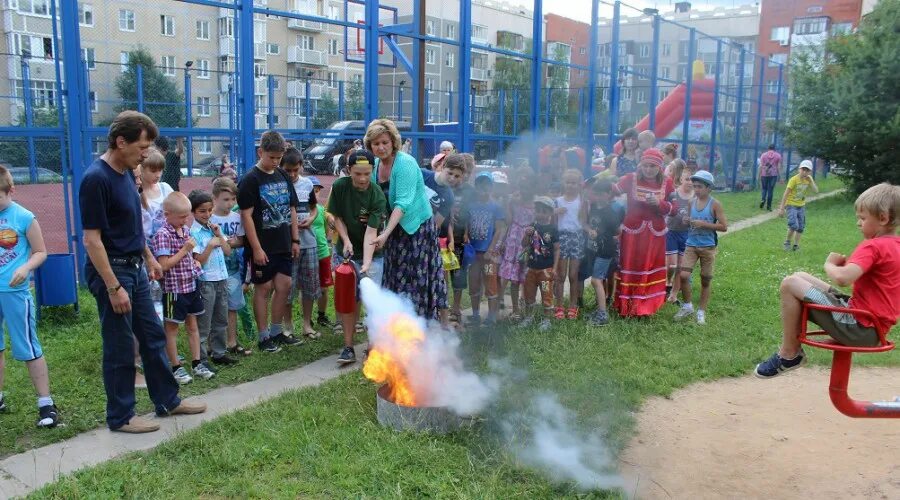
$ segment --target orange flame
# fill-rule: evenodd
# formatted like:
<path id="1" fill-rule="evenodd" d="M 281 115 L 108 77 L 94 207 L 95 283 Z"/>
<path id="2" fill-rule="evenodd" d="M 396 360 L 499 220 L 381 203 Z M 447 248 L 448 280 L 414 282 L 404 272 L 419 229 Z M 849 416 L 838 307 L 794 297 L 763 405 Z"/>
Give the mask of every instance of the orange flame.
<path id="1" fill-rule="evenodd" d="M 421 344 L 426 336 L 414 319 L 406 315 L 397 313 L 382 328 L 383 332 L 390 336 L 390 340 L 385 342 L 386 346 L 373 345 L 369 353 L 363 368 L 363 374 L 369 379 L 377 383 L 384 383 L 388 386 L 390 391 L 389 396 L 392 401 L 403 406 L 418 406 L 423 396 L 416 394 L 409 381 L 405 368 L 413 357 L 421 351 Z"/>

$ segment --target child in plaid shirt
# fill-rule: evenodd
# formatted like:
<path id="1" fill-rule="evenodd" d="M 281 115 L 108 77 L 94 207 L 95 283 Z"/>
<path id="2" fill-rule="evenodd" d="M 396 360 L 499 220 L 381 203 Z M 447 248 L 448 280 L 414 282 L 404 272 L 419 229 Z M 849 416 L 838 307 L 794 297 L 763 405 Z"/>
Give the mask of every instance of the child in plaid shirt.
<path id="1" fill-rule="evenodd" d="M 163 310 L 167 352 L 175 379 L 182 385 L 191 382 L 192 378 L 179 361 L 176 342 L 179 324 L 184 323 L 188 334 L 189 347 L 192 357 L 192 366 L 194 375 L 208 380 L 216 374 L 201 362 L 200 341 L 197 319 L 204 311 L 204 304 L 197 286 L 197 279 L 201 273 L 201 265 L 192 258 L 192 251 L 196 244 L 186 225 L 191 213 L 191 203 L 185 195 L 179 192 L 174 192 L 166 197 L 163 206 L 166 223 L 153 235 L 150 246 L 163 270 Z"/>

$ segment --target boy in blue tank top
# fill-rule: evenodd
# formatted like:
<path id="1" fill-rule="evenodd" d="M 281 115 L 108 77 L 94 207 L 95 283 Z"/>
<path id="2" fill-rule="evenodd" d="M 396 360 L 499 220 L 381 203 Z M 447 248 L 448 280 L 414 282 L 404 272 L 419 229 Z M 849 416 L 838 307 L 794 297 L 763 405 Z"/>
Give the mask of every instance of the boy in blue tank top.
<path id="1" fill-rule="evenodd" d="M 8 410 L 2 393 L 5 369 L 4 342 L 2 323 L 5 323 L 9 335 L 13 358 L 25 362 L 33 385 L 37 393 L 39 416 L 37 427 L 54 428 L 59 422 L 58 411 L 50 395 L 48 369 L 36 331 L 35 303 L 29 288 L 31 272 L 42 265 L 46 259 L 47 254 L 40 227 L 32 213 L 12 200 L 13 180 L 8 170 L 0 165 L 0 413 Z"/>
<path id="2" fill-rule="evenodd" d="M 719 201 L 711 197 L 711 190 L 714 183 L 714 176 L 709 171 L 699 171 L 690 177 L 693 184 L 695 198 L 690 205 L 690 212 L 685 221 L 690 225 L 684 256 L 682 260 L 680 279 L 684 303 L 673 319 L 680 320 L 694 314 L 690 278 L 695 265 L 699 260 L 701 269 L 701 295 L 696 315 L 697 324 L 704 325 L 706 321 L 706 308 L 709 301 L 718 241 L 716 231 L 727 232 L 727 222 L 722 205 Z"/>

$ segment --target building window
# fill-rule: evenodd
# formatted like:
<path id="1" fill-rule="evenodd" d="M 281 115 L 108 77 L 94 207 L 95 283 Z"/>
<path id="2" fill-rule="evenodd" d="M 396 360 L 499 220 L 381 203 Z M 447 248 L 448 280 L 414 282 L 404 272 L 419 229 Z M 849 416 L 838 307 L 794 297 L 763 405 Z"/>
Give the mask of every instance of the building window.
<path id="1" fill-rule="evenodd" d="M 21 0 L 18 2 L 18 12 L 25 14 L 31 14 L 45 16 L 49 15 L 49 0 Z"/>
<path id="2" fill-rule="evenodd" d="M 584 47 L 580 47 L 579 50 L 579 54 L 581 55 L 585 55 L 586 53 L 586 48 Z"/>
<path id="3" fill-rule="evenodd" d="M 198 145 L 198 153 L 202 155 L 209 155 L 212 153 L 211 146 L 211 141 L 208 139 L 200 139 L 196 141 Z"/>
<path id="4" fill-rule="evenodd" d="M 777 94 L 778 92 L 778 81 L 776 80 L 768 80 L 766 83 L 766 89 L 768 94 Z"/>
<path id="5" fill-rule="evenodd" d="M 120 69 L 122 73 L 126 72 L 128 68 L 129 58 L 129 54 L 130 53 L 122 51 L 124 52 L 120 52 Z"/>
<path id="6" fill-rule="evenodd" d="M 434 34 L 434 21 L 432 20 L 426 20 L 426 34 L 429 35 L 433 36 Z"/>
<path id="7" fill-rule="evenodd" d="M 92 6 L 93 5 L 89 4 L 79 3 L 78 6 L 79 24 L 83 27 L 94 27 L 94 22 Z"/>
<path id="8" fill-rule="evenodd" d="M 785 45 L 789 42 L 790 36 L 790 26 L 780 26 L 778 27 L 773 27 L 771 31 L 770 41 L 782 43 L 780 44 Z"/>
<path id="9" fill-rule="evenodd" d="M 96 70 L 95 52 L 95 48 L 82 47 L 82 58 L 88 70 Z"/>
<path id="10" fill-rule="evenodd" d="M 454 84 L 453 80 L 447 80 L 446 83 L 446 90 L 450 93 L 452 93 L 454 90 Z"/>
<path id="11" fill-rule="evenodd" d="M 435 50 L 433 49 L 426 49 L 425 54 L 426 64 L 435 64 Z"/>
<path id="12" fill-rule="evenodd" d="M 824 33 L 827 29 L 828 17 L 815 17 L 813 18 L 802 18 L 794 20 L 794 33 L 798 35 L 805 35 Z"/>
<path id="13" fill-rule="evenodd" d="M 298 44 L 302 49 L 309 50 L 314 50 L 314 44 L 313 37 L 308 35 L 299 35 L 298 38 Z"/>
<path id="14" fill-rule="evenodd" d="M 341 10 L 339 6 L 337 5 L 329 5 L 329 8 L 327 17 L 330 19 L 336 20 L 340 19 L 341 15 Z"/>
<path id="15" fill-rule="evenodd" d="M 455 25 L 447 23 L 446 28 L 446 38 L 453 40 L 457 39 L 456 38 L 455 29 Z"/>
<path id="16" fill-rule="evenodd" d="M 646 95 L 645 91 L 641 90 L 638 90 L 636 94 L 636 102 L 639 103 L 646 103 Z"/>
<path id="17" fill-rule="evenodd" d="M 98 102 L 96 96 L 96 92 L 94 91 L 89 91 L 89 99 L 90 111 L 93 113 L 97 113 L 99 110 Z"/>
<path id="18" fill-rule="evenodd" d="M 430 92 L 434 90 L 434 79 L 432 78 L 426 78 L 426 89 Z"/>
<path id="19" fill-rule="evenodd" d="M 122 31 L 135 32 L 135 16 L 134 11 L 125 9 L 119 9 L 119 30 Z"/>
<path id="20" fill-rule="evenodd" d="M 645 58 L 649 57 L 650 55 L 650 46 L 647 44 L 641 44 L 640 47 L 640 57 Z"/>
<path id="21" fill-rule="evenodd" d="M 54 49 L 53 39 L 49 37 L 33 36 L 22 34 L 13 34 L 13 41 L 14 44 L 13 51 L 16 54 L 42 59 L 53 59 Z"/>
<path id="22" fill-rule="evenodd" d="M 832 25 L 831 32 L 832 36 L 837 36 L 844 35 L 848 34 L 852 32 L 853 27 L 852 23 L 848 22 L 841 23 L 836 23 Z"/>
<path id="23" fill-rule="evenodd" d="M 175 33 L 174 28 L 174 17 L 167 15 L 160 15 L 160 20 L 161 34 L 165 36 L 174 36 Z"/>
<path id="24" fill-rule="evenodd" d="M 777 67 L 779 64 L 784 65 L 787 63 L 788 58 L 788 54 L 784 53 L 782 54 L 772 54 L 769 59 L 768 66 L 771 67 Z"/>
<path id="25" fill-rule="evenodd" d="M 660 66 L 659 78 L 668 79 L 670 78 L 670 67 L 666 66 L 662 66 L 661 68 Z"/>
<path id="26" fill-rule="evenodd" d="M 482 25 L 472 24 L 472 40 L 478 42 L 483 43 L 487 42 L 487 36 L 488 30 L 486 26 Z"/>
<path id="27" fill-rule="evenodd" d="M 278 44 L 272 43 L 267 43 L 266 46 L 266 53 L 269 55 L 279 55 L 280 53 L 280 47 Z"/>
<path id="28" fill-rule="evenodd" d="M 671 55 L 671 44 L 669 43 L 664 43 L 662 46 L 662 55 L 666 57 L 667 57 Z"/>
<path id="29" fill-rule="evenodd" d="M 452 51 L 447 53 L 446 62 L 446 66 L 449 68 L 453 68 L 455 65 L 455 55 Z"/>
<path id="30" fill-rule="evenodd" d="M 232 37 L 232 39 L 234 35 L 233 22 L 233 17 L 223 17 L 218 19 L 218 31 L 220 37 Z"/>
<path id="31" fill-rule="evenodd" d="M 167 76 L 175 76 L 175 69 L 176 67 L 175 56 L 162 56 L 161 60 L 161 64 L 163 72 Z"/>
<path id="32" fill-rule="evenodd" d="M 196 38 L 199 40 L 210 40 L 210 25 L 209 21 L 203 20 L 196 20 Z"/>
<path id="33" fill-rule="evenodd" d="M 47 108 L 55 106 L 56 89 L 55 82 L 51 81 L 37 80 L 30 80 L 30 88 L 33 106 L 40 108 Z M 23 80 L 15 80 L 15 97 L 24 96 Z"/>
<path id="34" fill-rule="evenodd" d="M 666 98 L 669 94 L 669 90 L 660 90 L 659 93 L 659 100 L 660 102 Z"/>
<path id="35" fill-rule="evenodd" d="M 329 39 L 327 43 L 327 48 L 328 54 L 334 56 L 338 55 L 338 41 L 335 39 Z"/>
<path id="36" fill-rule="evenodd" d="M 338 86 L 338 76 L 337 72 L 328 72 L 327 79 L 327 84 L 329 88 L 337 88 Z"/>
<path id="37" fill-rule="evenodd" d="M 196 99 L 197 111 L 197 115 L 201 117 L 206 117 L 210 116 L 211 112 L 210 97 L 198 96 Z"/>
<path id="38" fill-rule="evenodd" d="M 198 70 L 198 78 L 205 79 L 210 79 L 210 61 L 206 59 L 202 59 L 198 61 L 197 72 Z"/>

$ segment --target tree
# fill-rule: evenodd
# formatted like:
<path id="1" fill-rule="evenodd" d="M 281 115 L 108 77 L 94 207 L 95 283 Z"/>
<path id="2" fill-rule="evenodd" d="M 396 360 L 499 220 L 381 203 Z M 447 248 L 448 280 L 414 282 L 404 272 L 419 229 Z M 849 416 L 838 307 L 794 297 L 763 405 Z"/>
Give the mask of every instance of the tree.
<path id="1" fill-rule="evenodd" d="M 331 93 L 327 93 L 320 98 L 317 103 L 315 109 L 311 128 L 318 129 L 325 129 L 332 123 L 338 120 L 338 108 L 336 100 Z"/>
<path id="2" fill-rule="evenodd" d="M 175 85 L 175 80 L 165 75 L 154 63 L 153 56 L 145 48 L 139 47 L 129 53 L 127 68 L 115 81 L 115 86 L 118 96 L 124 101 L 115 108 L 117 113 L 127 109 L 136 109 L 137 95 L 137 66 L 142 67 L 144 111 L 159 127 L 184 127 L 186 123 L 184 108 L 184 93 Z"/>
<path id="3" fill-rule="evenodd" d="M 358 81 L 353 81 L 346 87 L 345 94 L 345 116 L 351 119 L 364 119 L 363 95 L 364 95 L 362 83 Z"/>
<path id="4" fill-rule="evenodd" d="M 900 139 L 900 57 L 900 0 L 884 0 L 862 21 L 856 33 L 831 39 L 825 45 L 826 55 L 805 54 L 793 61 L 791 70 L 792 80 L 789 121 L 785 128 L 787 142 L 803 155 L 821 158 L 840 167 L 841 176 L 852 191 L 858 193 L 877 183 L 886 181 L 900 185 L 900 150 L 896 147 Z"/>
<path id="5" fill-rule="evenodd" d="M 498 132 L 502 134 L 516 135 L 530 126 L 529 120 L 530 112 L 530 66 L 526 61 L 498 55 L 494 68 L 493 90 L 496 98 L 490 100 L 487 113 L 490 121 L 499 119 L 501 90 L 503 90 L 504 129 Z M 494 131 L 498 129 L 499 125 L 490 125 L 489 130 Z M 517 123 L 514 113 L 518 115 Z"/>
<path id="6" fill-rule="evenodd" d="M 49 169 L 61 173 L 61 145 L 59 139 L 42 138 L 34 140 L 35 161 L 37 166 Z M 23 138 L 11 141 L 3 140 L 0 144 L 0 163 L 5 163 L 15 167 L 29 167 L 29 157 L 27 143 Z M 59 119 L 56 106 L 46 108 L 33 108 L 33 127 L 43 127 L 54 128 L 59 127 Z M 26 122 L 25 111 L 23 110 L 19 113 L 18 127 L 25 127 Z"/>

